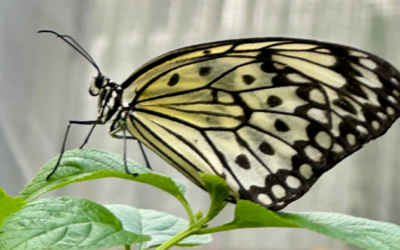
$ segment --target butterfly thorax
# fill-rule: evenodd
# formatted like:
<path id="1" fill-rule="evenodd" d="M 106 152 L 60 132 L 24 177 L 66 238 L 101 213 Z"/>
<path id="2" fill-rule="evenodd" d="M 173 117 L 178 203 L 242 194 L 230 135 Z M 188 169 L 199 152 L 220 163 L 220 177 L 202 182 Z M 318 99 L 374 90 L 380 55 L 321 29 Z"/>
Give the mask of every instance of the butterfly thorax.
<path id="1" fill-rule="evenodd" d="M 119 114 L 121 109 L 121 105 L 122 89 L 120 85 L 112 81 L 112 80 L 101 75 L 100 75 L 95 78 L 90 87 L 89 91 L 92 96 L 98 96 L 98 120 L 99 124 L 104 124 L 111 120 L 119 120 Z"/>

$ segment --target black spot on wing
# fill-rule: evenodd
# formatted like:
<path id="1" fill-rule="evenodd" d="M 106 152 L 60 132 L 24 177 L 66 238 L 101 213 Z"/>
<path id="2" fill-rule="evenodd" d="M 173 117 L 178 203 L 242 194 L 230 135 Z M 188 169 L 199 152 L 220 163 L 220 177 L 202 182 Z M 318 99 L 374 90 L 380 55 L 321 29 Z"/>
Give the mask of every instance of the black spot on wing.
<path id="1" fill-rule="evenodd" d="M 265 154 L 270 155 L 274 155 L 275 153 L 274 149 L 273 149 L 269 143 L 264 141 L 265 142 L 262 142 L 259 146 L 259 150 Z"/>
<path id="2" fill-rule="evenodd" d="M 246 169 L 250 169 L 250 163 L 246 155 L 242 154 L 241 154 L 237 156 L 235 160 L 235 163 L 241 167 L 241 168 Z"/>
<path id="3" fill-rule="evenodd" d="M 249 85 L 253 83 L 255 81 L 255 77 L 254 77 L 251 75 L 246 74 L 248 75 L 243 75 L 242 78 L 245 84 Z"/>
<path id="4" fill-rule="evenodd" d="M 199 71 L 199 75 L 203 77 L 209 75 L 211 71 L 211 67 L 200 67 Z"/>
<path id="5" fill-rule="evenodd" d="M 267 102 L 268 105 L 273 108 L 274 107 L 280 106 L 283 102 L 282 99 L 277 96 L 273 95 L 272 95 L 268 97 Z"/>
<path id="6" fill-rule="evenodd" d="M 175 73 L 176 74 L 173 74 L 169 80 L 168 85 L 170 86 L 174 86 L 178 83 L 180 76 L 179 78 L 179 74 Z"/>
<path id="7" fill-rule="evenodd" d="M 278 118 L 275 122 L 275 129 L 278 131 L 282 132 L 286 132 L 290 130 L 289 126 L 286 123 L 279 119 Z"/>

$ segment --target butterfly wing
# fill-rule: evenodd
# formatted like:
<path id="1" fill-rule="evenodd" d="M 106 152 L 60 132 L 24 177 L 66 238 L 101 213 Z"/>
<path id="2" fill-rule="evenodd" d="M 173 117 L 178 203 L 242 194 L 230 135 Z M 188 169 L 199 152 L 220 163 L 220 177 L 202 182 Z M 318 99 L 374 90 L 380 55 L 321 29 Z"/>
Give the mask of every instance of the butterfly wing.
<path id="1" fill-rule="evenodd" d="M 225 41 L 194 46 L 171 52 L 146 64 L 124 82 L 123 106 L 132 108 L 126 121 L 129 132 L 170 163 L 198 185 L 203 187 L 198 172 L 219 175 L 227 181 L 231 192 L 231 200 L 246 199 L 259 203 L 273 210 L 281 209 L 307 192 L 322 174 L 369 141 L 383 134 L 400 115 L 400 74 L 393 66 L 376 56 L 350 47 L 314 41 L 294 39 L 265 39 L 261 38 Z"/>

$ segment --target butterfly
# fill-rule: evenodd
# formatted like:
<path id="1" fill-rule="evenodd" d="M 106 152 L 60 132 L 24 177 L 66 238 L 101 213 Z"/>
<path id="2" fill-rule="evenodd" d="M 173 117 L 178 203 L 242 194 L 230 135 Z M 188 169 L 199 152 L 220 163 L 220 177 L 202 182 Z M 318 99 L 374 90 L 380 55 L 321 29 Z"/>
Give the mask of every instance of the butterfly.
<path id="1" fill-rule="evenodd" d="M 221 176 L 227 182 L 230 192 L 229 201 L 234 202 L 240 199 L 249 200 L 276 211 L 283 208 L 306 193 L 321 175 L 368 142 L 384 134 L 400 114 L 400 73 L 389 63 L 374 55 L 361 50 L 341 45 L 317 41 L 292 38 L 258 38 L 229 40 L 196 45 L 176 50 L 155 58 L 138 69 L 121 84 L 117 84 L 102 74 L 92 58 L 70 37 L 50 31 L 41 31 L 54 33 L 72 46 L 96 67 L 98 72 L 89 89 L 91 96 L 98 96 L 98 120 L 85 123 L 92 125 L 110 123 L 110 136 L 121 138 L 120 132 L 124 133 L 123 138 L 137 139 L 163 158 L 197 185 L 203 187 L 199 172 Z M 126 131 L 132 136 L 126 137 Z"/>

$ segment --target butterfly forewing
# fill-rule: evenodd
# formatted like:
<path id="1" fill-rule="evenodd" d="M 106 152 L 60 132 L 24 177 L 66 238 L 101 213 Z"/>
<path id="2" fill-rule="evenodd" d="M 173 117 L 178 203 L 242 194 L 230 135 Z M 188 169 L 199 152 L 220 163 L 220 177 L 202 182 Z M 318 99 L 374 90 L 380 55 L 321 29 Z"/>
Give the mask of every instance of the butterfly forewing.
<path id="1" fill-rule="evenodd" d="M 199 45 L 171 52 L 152 61 L 141 68 L 123 83 L 123 106 L 131 108 L 126 119 L 128 131 L 169 162 L 198 185 L 202 186 L 198 171 L 221 176 L 226 180 L 231 190 L 231 200 L 248 199 L 277 211 L 305 193 L 322 174 L 366 143 L 384 133 L 399 115 L 400 73 L 388 63 L 371 54 L 348 47 L 314 41 L 291 39 L 242 39 Z"/>

